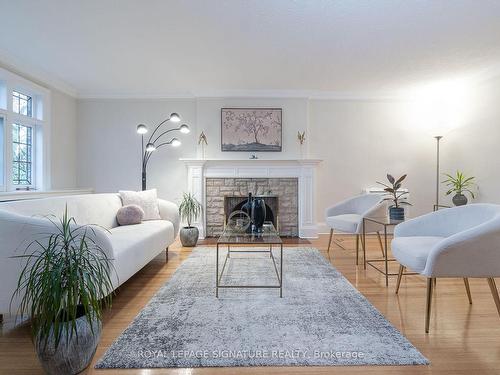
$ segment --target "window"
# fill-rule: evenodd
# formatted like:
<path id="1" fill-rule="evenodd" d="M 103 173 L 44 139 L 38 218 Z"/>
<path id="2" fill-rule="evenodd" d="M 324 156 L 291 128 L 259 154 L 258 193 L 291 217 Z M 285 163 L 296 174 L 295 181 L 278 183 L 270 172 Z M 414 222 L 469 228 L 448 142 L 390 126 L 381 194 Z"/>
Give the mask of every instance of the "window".
<path id="1" fill-rule="evenodd" d="M 13 91 L 12 97 L 13 101 L 13 112 L 16 113 L 24 115 L 30 117 L 32 117 L 32 97 L 21 93 L 17 91 Z"/>
<path id="2" fill-rule="evenodd" d="M 19 190 L 45 190 L 50 189 L 50 144 L 49 140 L 51 123 L 50 103 L 51 97 L 50 90 L 14 73 L 0 67 L 0 192 L 7 192 Z"/>
<path id="3" fill-rule="evenodd" d="M 12 162 L 12 185 L 22 185 L 27 186 L 32 185 L 33 178 L 32 173 L 33 144 L 32 127 L 18 124 L 13 124 L 12 129 L 12 149 L 13 153 Z"/>

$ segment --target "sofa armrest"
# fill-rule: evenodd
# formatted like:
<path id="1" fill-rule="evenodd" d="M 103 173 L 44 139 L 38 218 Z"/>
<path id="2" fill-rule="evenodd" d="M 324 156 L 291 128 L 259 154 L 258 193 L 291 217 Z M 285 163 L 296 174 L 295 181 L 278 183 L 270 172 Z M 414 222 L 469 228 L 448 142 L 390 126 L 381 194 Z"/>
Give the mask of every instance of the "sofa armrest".
<path id="1" fill-rule="evenodd" d="M 10 300 L 17 284 L 25 259 L 12 257 L 31 253 L 35 250 L 27 247 L 36 240 L 45 242 L 51 234 L 55 234 L 57 230 L 54 225 L 47 219 L 40 216 L 35 216 L 31 217 L 0 210 L 0 275 L 2 275 L 2 281 L 0 284 L 0 313 L 7 313 L 9 309 Z M 113 264 L 114 255 L 112 246 L 108 235 L 105 230 L 96 226 L 92 226 L 93 229 L 92 238 L 101 248 Z M 111 270 L 111 279 L 115 288 L 119 284 L 114 270 Z M 14 300 L 12 306 L 13 314 L 17 309 L 19 300 Z"/>
<path id="2" fill-rule="evenodd" d="M 177 237 L 180 225 L 180 219 L 178 207 L 175 203 L 161 199 L 158 199 L 160 215 L 163 220 L 171 221 L 174 227 L 174 237 Z"/>

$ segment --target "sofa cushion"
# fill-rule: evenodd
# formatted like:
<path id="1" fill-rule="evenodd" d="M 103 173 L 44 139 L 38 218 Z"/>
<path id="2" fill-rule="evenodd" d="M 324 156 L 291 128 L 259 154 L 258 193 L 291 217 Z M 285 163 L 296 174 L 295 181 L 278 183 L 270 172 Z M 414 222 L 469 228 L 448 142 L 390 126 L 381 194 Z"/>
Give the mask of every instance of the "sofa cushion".
<path id="1" fill-rule="evenodd" d="M 429 253 L 435 245 L 445 239 L 444 237 L 426 236 L 415 236 L 413 237 L 397 237 L 393 239 L 391 243 L 392 253 L 399 262 L 399 263 L 416 272 L 422 272 L 425 268 Z"/>
<path id="2" fill-rule="evenodd" d="M 123 206 L 130 205 L 136 205 L 142 208 L 144 212 L 144 216 L 143 220 L 158 220 L 161 218 L 160 216 L 156 189 L 150 189 L 152 190 L 140 191 L 139 192 L 133 191 L 119 191 L 122 200 Z"/>
<path id="3" fill-rule="evenodd" d="M 144 217 L 144 212 L 140 206 L 134 205 L 127 205 L 120 208 L 117 213 L 117 221 L 120 226 L 129 225 L 140 224 Z"/>
<path id="4" fill-rule="evenodd" d="M 361 215 L 355 214 L 344 214 L 340 215 L 332 216 L 326 218 L 326 222 L 328 226 L 336 230 L 347 233 L 357 233 L 359 224 L 361 220 Z"/>
<path id="5" fill-rule="evenodd" d="M 119 281 L 120 284 L 126 280 L 147 264 L 154 256 L 165 250 L 165 245 L 173 242 L 175 237 L 173 224 L 169 221 L 165 220 L 152 220 L 131 226 L 121 226 L 111 229 L 108 235 L 114 251 L 115 267 L 118 273 Z"/>

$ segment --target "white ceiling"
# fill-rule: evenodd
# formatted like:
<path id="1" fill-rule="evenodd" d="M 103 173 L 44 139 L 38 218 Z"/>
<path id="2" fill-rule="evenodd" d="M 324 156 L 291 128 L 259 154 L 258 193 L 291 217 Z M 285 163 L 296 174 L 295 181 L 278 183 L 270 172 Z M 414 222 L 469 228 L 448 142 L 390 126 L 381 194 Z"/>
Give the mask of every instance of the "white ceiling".
<path id="1" fill-rule="evenodd" d="M 0 61 L 41 74 L 48 80 L 73 89 L 80 96 L 200 96 L 217 94 L 280 93 L 287 95 L 359 95 L 365 93 L 388 93 L 407 85 L 439 78 L 492 70 L 500 63 L 500 1 L 478 0 L 393 0 L 339 0 L 335 1 L 317 0 L 146 0 L 83 0 L 77 1 L 57 0 L 0 0 Z"/>

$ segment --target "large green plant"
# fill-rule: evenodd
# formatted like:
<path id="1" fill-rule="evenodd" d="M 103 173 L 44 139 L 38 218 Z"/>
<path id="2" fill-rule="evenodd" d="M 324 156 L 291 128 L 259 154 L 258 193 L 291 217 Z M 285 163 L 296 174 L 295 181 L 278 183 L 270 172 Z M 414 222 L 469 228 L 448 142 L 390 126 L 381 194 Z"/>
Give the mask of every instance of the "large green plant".
<path id="1" fill-rule="evenodd" d="M 194 196 L 193 194 L 189 193 L 184 193 L 182 200 L 179 206 L 179 213 L 181 217 L 181 220 L 186 221 L 190 228 L 192 221 L 199 217 L 202 211 L 202 206 Z"/>
<path id="2" fill-rule="evenodd" d="M 443 174 L 448 178 L 441 182 L 446 185 L 449 190 L 446 193 L 447 196 L 453 193 L 459 194 L 463 194 L 465 192 L 469 193 L 474 200 L 475 196 L 471 189 L 476 186 L 474 181 L 475 177 L 471 176 L 472 177 L 467 177 L 461 172 L 457 170 L 455 177 L 449 174 Z"/>
<path id="3" fill-rule="evenodd" d="M 12 298 L 21 297 L 18 313 L 22 316 L 31 316 L 32 332 L 33 337 L 46 345 L 52 334 L 57 348 L 64 333 L 69 340 L 74 334 L 78 338 L 76 319 L 85 314 L 93 333 L 92 322 L 95 318 L 101 321 L 103 308 L 111 305 L 113 287 L 111 279 L 112 264 L 110 259 L 96 241 L 96 231 L 90 226 L 78 226 L 74 218 L 69 216 L 67 206 L 60 220 L 52 216 L 47 218 L 55 228 L 44 238 L 35 240 L 29 244 L 24 255 L 15 256 L 14 258 L 23 258 L 25 263 L 20 275 L 15 293 Z"/>
<path id="4" fill-rule="evenodd" d="M 401 187 L 403 182 L 407 176 L 406 174 L 397 179 L 394 178 L 391 174 L 387 174 L 387 178 L 390 184 L 390 185 L 378 181 L 376 182 L 384 187 L 384 191 L 390 194 L 390 197 L 385 198 L 385 200 L 391 200 L 393 203 L 392 207 L 398 208 L 402 205 L 412 205 L 408 202 L 404 201 L 400 201 L 401 198 L 408 194 L 408 192 L 399 190 Z"/>

